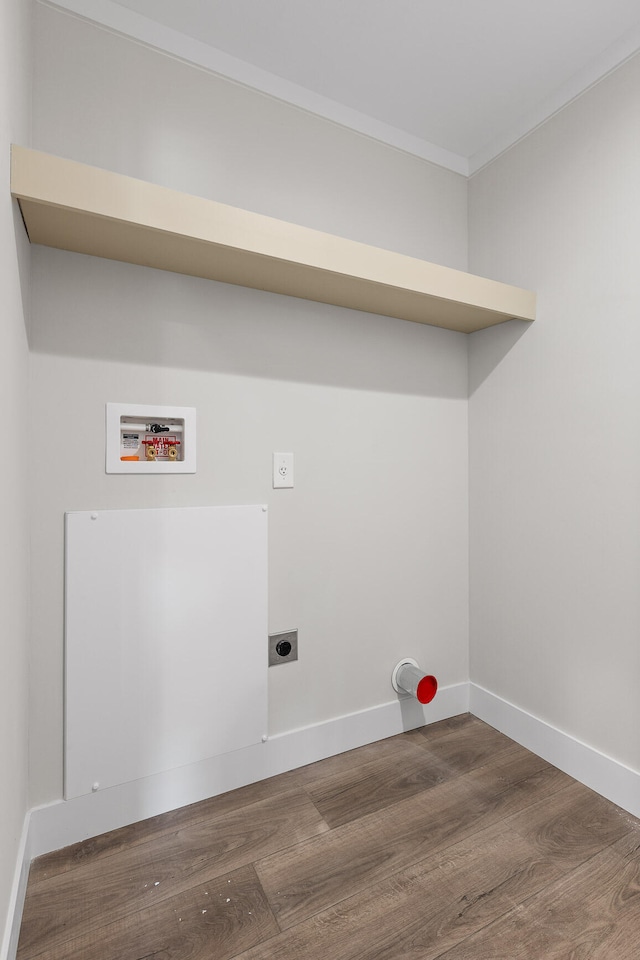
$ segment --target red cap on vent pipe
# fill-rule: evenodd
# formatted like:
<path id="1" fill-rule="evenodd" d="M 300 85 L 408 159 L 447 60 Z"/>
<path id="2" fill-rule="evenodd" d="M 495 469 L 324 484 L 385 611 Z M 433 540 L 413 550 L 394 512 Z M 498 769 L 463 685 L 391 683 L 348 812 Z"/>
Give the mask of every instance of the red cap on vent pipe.
<path id="1" fill-rule="evenodd" d="M 426 704 L 432 701 L 436 694 L 438 686 L 436 678 L 431 675 L 424 675 L 417 685 L 416 696 L 420 703 Z"/>

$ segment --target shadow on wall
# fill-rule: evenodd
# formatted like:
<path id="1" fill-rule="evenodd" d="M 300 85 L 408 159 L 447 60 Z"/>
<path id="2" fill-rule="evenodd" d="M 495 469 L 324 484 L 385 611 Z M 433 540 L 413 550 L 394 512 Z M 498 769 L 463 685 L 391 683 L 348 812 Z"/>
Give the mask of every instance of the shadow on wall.
<path id="1" fill-rule="evenodd" d="M 405 732 L 424 725 L 425 719 L 424 708 L 415 697 L 400 696 L 399 699 L 402 722 L 402 727 Z"/>
<path id="2" fill-rule="evenodd" d="M 32 249 L 27 236 L 18 203 L 13 201 L 13 212 L 14 230 L 16 241 L 17 260 L 23 312 L 27 334 L 29 333 L 31 308 L 31 259 Z"/>
<path id="3" fill-rule="evenodd" d="M 204 370 L 220 373 L 402 394 L 459 399 L 467 398 L 467 336 L 461 333 L 216 282 L 37 246 L 33 250 L 33 318 L 30 346 L 36 352 L 166 368 Z"/>
<path id="4" fill-rule="evenodd" d="M 472 397 L 474 393 L 498 366 L 516 344 L 531 328 L 531 322 L 515 319 L 469 335 L 469 361 L 468 396 Z"/>

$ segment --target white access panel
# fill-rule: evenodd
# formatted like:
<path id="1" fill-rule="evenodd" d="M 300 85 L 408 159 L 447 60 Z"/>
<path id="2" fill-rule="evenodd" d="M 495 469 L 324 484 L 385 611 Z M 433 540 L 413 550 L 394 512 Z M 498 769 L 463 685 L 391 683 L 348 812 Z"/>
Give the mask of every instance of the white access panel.
<path id="1" fill-rule="evenodd" d="M 267 512 L 262 505 L 82 512 L 66 514 L 65 600 L 65 795 L 67 799 L 154 774 L 260 742 L 267 729 Z"/>

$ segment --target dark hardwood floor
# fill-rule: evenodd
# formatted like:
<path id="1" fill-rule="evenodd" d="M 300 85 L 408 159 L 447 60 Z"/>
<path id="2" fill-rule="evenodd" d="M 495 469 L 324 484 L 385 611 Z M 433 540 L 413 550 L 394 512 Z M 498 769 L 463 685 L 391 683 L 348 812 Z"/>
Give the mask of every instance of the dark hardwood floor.
<path id="1" fill-rule="evenodd" d="M 32 863 L 17 960 L 307 960 L 640 960 L 640 822 L 469 714 L 362 748 L 41 857 Z"/>

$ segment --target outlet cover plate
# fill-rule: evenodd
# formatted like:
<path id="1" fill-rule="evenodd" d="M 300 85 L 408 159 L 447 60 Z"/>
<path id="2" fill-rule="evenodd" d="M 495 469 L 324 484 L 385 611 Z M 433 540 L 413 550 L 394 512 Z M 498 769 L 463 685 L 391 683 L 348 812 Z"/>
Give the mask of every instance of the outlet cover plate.
<path id="1" fill-rule="evenodd" d="M 273 488 L 292 488 L 294 485 L 294 470 L 293 453 L 279 453 L 273 452 Z"/>

